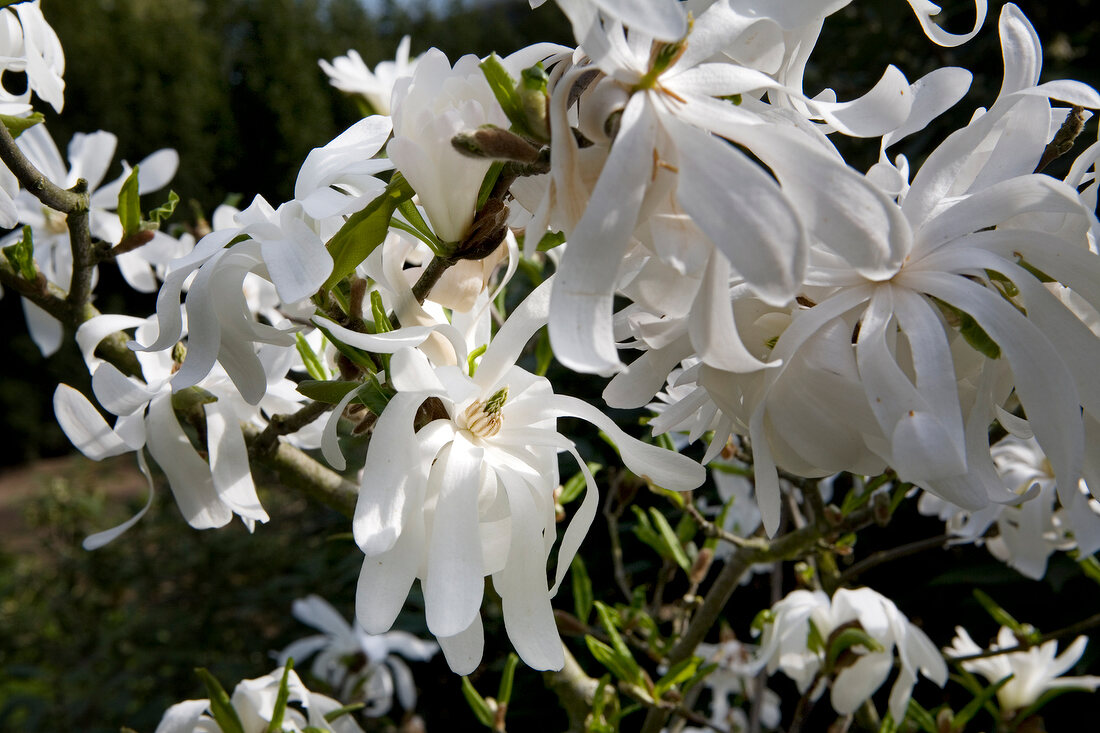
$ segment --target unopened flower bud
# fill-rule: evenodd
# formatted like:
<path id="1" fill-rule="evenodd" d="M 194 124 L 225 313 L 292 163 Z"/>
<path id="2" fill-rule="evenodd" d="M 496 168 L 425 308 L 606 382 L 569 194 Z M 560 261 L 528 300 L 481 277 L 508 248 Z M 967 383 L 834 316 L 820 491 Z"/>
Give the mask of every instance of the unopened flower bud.
<path id="1" fill-rule="evenodd" d="M 512 132 L 494 125 L 485 125 L 479 128 L 458 133 L 452 139 L 452 145 L 459 152 L 470 157 L 533 163 L 539 158 L 539 148 Z"/>

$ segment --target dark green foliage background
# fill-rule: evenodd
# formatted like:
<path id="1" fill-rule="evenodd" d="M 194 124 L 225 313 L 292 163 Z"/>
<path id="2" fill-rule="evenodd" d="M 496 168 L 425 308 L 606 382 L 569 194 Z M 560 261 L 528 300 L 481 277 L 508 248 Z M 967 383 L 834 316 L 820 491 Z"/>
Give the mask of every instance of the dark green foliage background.
<path id="1" fill-rule="evenodd" d="M 169 703 L 205 694 L 191 668 L 205 665 L 227 684 L 271 670 L 270 652 L 311 631 L 287 615 L 293 599 L 317 591 L 350 616 L 359 554 L 347 537 L 348 522 L 260 481 L 272 521 L 249 537 L 238 523 L 221 531 L 195 532 L 185 526 L 165 489 L 152 513 L 118 542 L 92 554 L 78 548 L 84 535 L 120 521 L 130 511 L 96 493 L 105 478 L 90 474 L 51 481 L 27 510 L 40 549 L 15 555 L 0 537 L 0 730 L 113 732 L 123 725 L 150 732 Z M 316 61 L 357 49 L 370 65 L 391 57 L 402 34 L 412 33 L 414 54 L 436 44 L 454 58 L 461 53 L 508 52 L 537 39 L 570 43 L 569 28 L 550 3 L 533 13 L 522 0 L 440 17 L 391 0 L 372 18 L 356 0 L 44 0 L 44 11 L 62 39 L 68 62 L 65 112 L 47 122 L 62 148 L 75 131 L 110 130 L 120 137 L 119 155 L 133 163 L 162 146 L 177 148 L 182 169 L 171 187 L 208 213 L 229 194 L 264 195 L 273 205 L 290 197 L 298 167 L 310 149 L 326 142 L 357 119 L 356 105 L 329 87 Z M 829 20 L 806 81 L 807 94 L 832 85 L 843 100 L 871 88 L 888 62 L 897 64 L 911 81 L 941 65 L 961 65 L 977 74 L 971 94 L 949 116 L 895 151 L 910 154 L 912 164 L 974 111 L 993 102 L 1000 84 L 1001 62 L 994 6 L 981 36 L 959 49 L 939 49 L 925 39 L 904 0 L 857 2 Z M 1069 561 L 1058 561 L 1042 584 L 1024 581 L 976 547 L 932 552 L 868 574 L 864 581 L 890 596 L 940 644 L 949 641 L 954 623 L 966 623 L 979 641 L 996 629 L 970 599 L 970 588 L 979 583 L 1020 618 L 1049 630 L 1094 613 L 1100 601 L 1096 585 L 1083 580 Z M 0 390 L 5 436 L 0 466 L 72 451 L 53 421 L 50 397 L 57 382 L 86 383 L 82 364 L 72 348 L 45 363 L 23 333 L 9 338 Z M 1045 78 L 1075 78 L 1100 83 L 1100 20 L 1089 0 L 1023 4 L 1046 46 Z M 416 670 L 429 729 L 478 729 L 441 658 Z M 560 730 L 565 722 L 535 674 L 521 667 L 509 725 L 512 730 Z M 856 557 L 939 531 L 937 524 L 906 509 L 889 530 L 869 530 L 856 549 Z M 615 602 L 605 529 L 598 518 L 584 550 L 599 599 Z M 105 311 L 151 312 L 153 299 L 126 293 L 113 268 L 103 267 L 99 307 Z M 742 638 L 754 614 L 768 603 L 769 587 L 758 579 L 737 593 L 727 621 Z M 652 577 L 658 558 L 630 535 L 627 522 L 624 547 L 638 581 Z M 491 599 L 485 615 L 494 627 L 485 659 L 501 661 L 508 647 Z M 1064 721 L 1077 721 L 1089 697 L 1069 695 L 1050 709 Z M 603 387 L 591 379 L 563 375 L 562 390 L 595 398 Z M 953 30 L 970 28 L 970 2 L 945 2 Z M 854 142 L 844 152 L 861 169 L 873 162 L 878 148 Z M 582 453 L 609 463 L 598 438 L 582 437 Z M 479 671 L 478 689 L 493 694 L 498 668 Z M 3 317 L 21 323 L 18 299 L 0 299 Z M 414 597 L 401 623 L 423 632 Z M 917 693 L 931 704 L 937 693 L 924 685 Z M 555 606 L 573 607 L 566 589 Z M 190 214 L 185 204 L 175 219 L 182 225 Z M 670 509 L 655 496 L 639 500 Z M 625 731 L 641 723 L 637 716 L 626 721 Z M 1085 135 L 1095 141 L 1094 121 Z"/>

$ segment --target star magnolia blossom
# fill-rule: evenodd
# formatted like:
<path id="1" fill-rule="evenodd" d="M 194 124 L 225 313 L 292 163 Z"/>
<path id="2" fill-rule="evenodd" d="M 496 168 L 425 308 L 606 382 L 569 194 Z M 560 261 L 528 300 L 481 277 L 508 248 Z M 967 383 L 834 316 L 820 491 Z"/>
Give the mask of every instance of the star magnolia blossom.
<path id="1" fill-rule="evenodd" d="M 400 79 L 412 76 L 415 71 L 418 57 L 410 58 L 411 37 L 406 35 L 400 40 L 394 61 L 380 61 L 372 72 L 357 51 L 351 50 L 344 56 L 335 58 L 331 63 L 323 59 L 318 62 L 334 87 L 347 93 L 360 95 L 365 98 L 373 112 L 380 115 L 388 115 L 390 111 L 390 102 L 393 89 L 396 83 Z"/>
<path id="2" fill-rule="evenodd" d="M 65 67 L 64 55 L 59 40 L 41 12 L 39 0 L 12 5 L 0 10 L 0 71 L 26 72 L 27 86 L 21 93 L 11 93 L 0 84 L 0 113 L 15 116 L 21 116 L 30 111 L 30 100 L 33 92 L 51 105 L 58 112 L 62 111 L 64 84 L 62 77 Z"/>
<path id="3" fill-rule="evenodd" d="M 440 650 L 436 643 L 423 641 L 404 631 L 393 631 L 379 635 L 366 634 L 359 626 L 353 627 L 326 601 L 315 594 L 295 601 L 291 612 L 298 620 L 324 633 L 297 640 L 280 652 L 277 663 L 284 666 L 289 658 L 299 664 L 312 655 L 311 674 L 329 685 L 345 702 L 365 702 L 364 714 L 371 718 L 386 715 L 391 709 L 395 694 L 402 708 L 408 712 L 416 707 L 416 687 L 411 671 L 401 656 L 411 661 L 426 662 Z"/>
<path id="4" fill-rule="evenodd" d="M 889 695 L 889 709 L 895 721 L 902 720 L 919 672 L 941 687 L 947 682 L 947 667 L 940 653 L 924 633 L 906 619 L 892 602 L 869 588 L 855 590 L 839 589 L 831 599 L 821 591 L 796 590 L 773 607 L 771 621 L 765 626 L 755 667 L 757 671 L 765 666 L 770 673 L 778 669 L 794 680 L 803 694 L 815 684 L 812 694 L 817 697 L 824 690 L 824 681 L 818 677 L 824 671 L 831 635 L 846 624 L 854 623 L 881 646 L 878 650 L 865 649 L 861 644 L 848 649 L 856 655 L 854 661 L 841 667 L 830 682 L 832 707 L 841 715 L 851 714 L 882 685 L 894 665 L 895 649 L 901 668 Z"/>
<path id="5" fill-rule="evenodd" d="M 352 529 L 365 556 L 357 597 L 357 617 L 368 632 L 377 634 L 391 627 L 415 578 L 422 580 L 428 628 L 436 635 L 453 671 L 469 674 L 481 660 L 483 639 L 480 611 L 485 577 L 490 575 L 503 600 L 505 627 L 522 660 L 535 669 L 559 669 L 565 660 L 549 602 L 596 513 L 596 487 L 572 442 L 555 430 L 556 417 L 575 416 L 593 423 L 616 441 L 625 465 L 657 484 L 673 490 L 693 489 L 705 480 L 704 468 L 689 459 L 630 438 L 600 411 L 577 399 L 554 394 L 549 382 L 514 365 L 525 343 L 547 319 L 550 281 L 539 287 L 513 312 L 489 345 L 471 377 L 463 366 L 468 362 L 461 340 L 454 342 L 457 357 L 452 364 L 433 365 L 421 351 L 410 348 L 396 350 L 390 361 L 391 381 L 397 392 L 377 421 L 368 450 Z M 553 491 L 558 486 L 557 452 L 566 450 L 577 458 L 588 484 L 586 496 L 563 537 L 553 588 L 547 589 L 546 566 L 555 535 Z M 414 420 L 425 400 L 434 399 L 443 408 L 440 416 L 414 432 Z M 357 345 L 354 335 L 339 334 L 351 345 Z"/>
<path id="6" fill-rule="evenodd" d="M 67 167 L 45 125 L 39 124 L 25 131 L 17 140 L 17 144 L 34 166 L 52 182 L 62 188 L 71 188 L 80 178 L 88 182 L 90 228 L 92 236 L 110 244 L 118 244 L 123 236 L 122 225 L 116 212 L 119 191 L 132 169 L 124 162 L 122 175 L 107 184 L 103 182 L 114 155 L 118 140 L 114 134 L 104 131 L 74 134 L 69 146 Z M 18 222 L 32 227 L 36 264 L 49 281 L 67 290 L 72 276 L 72 252 L 65 215 L 46 207 L 31 192 L 23 190 L 15 198 Z M 118 255 L 114 260 L 129 285 L 140 292 L 155 292 L 157 283 L 153 270 L 186 253 L 189 244 L 157 231 L 150 242 L 138 249 Z M 179 163 L 179 157 L 175 150 L 165 148 L 151 154 L 139 163 L 138 185 L 140 194 L 150 193 L 166 186 L 175 174 Z M 61 323 L 25 299 L 23 304 L 31 336 L 45 357 L 59 349 L 63 335 Z M 0 244 L 6 245 L 22 237 L 17 230 Z"/>
<path id="7" fill-rule="evenodd" d="M 363 733 L 362 729 L 350 715 L 342 715 L 330 723 L 324 716 L 341 708 L 341 703 L 323 695 L 309 691 L 295 672 L 289 671 L 288 676 L 288 703 L 280 730 L 284 733 L 300 733 L 306 729 L 331 733 Z M 259 678 L 241 681 L 235 688 L 229 702 L 240 720 L 242 733 L 268 733 L 273 716 L 284 670 L 280 667 L 269 674 Z M 214 719 L 210 700 L 185 700 L 169 708 L 154 733 L 226 733 Z M 305 710 L 305 715 L 297 708 L 298 704 Z"/>
<path id="8" fill-rule="evenodd" d="M 1060 689 L 1075 689 L 1094 691 L 1100 688 L 1100 676 L 1061 677 L 1072 668 L 1084 653 L 1087 643 L 1086 636 L 1078 636 L 1062 654 L 1057 654 L 1058 642 L 1052 640 L 1030 649 L 961 662 L 962 667 L 968 671 L 982 675 L 991 683 L 1000 682 L 1011 675 L 1012 679 L 998 689 L 996 695 L 1002 711 L 1007 715 L 1027 707 L 1036 702 L 1046 691 Z M 956 627 L 956 636 L 944 653 L 949 657 L 968 656 L 986 651 L 975 643 L 963 627 Z M 1016 647 L 1020 644 L 1010 628 L 1001 627 L 995 644 L 990 646 L 991 651 Z"/>
<path id="9" fill-rule="evenodd" d="M 101 339 L 123 329 L 137 328 L 137 338 L 146 337 L 155 327 L 155 321 L 106 314 L 87 321 L 75 335 L 92 375 L 92 389 L 99 403 L 118 418 L 111 428 L 85 396 L 67 385 L 59 385 L 54 396 L 55 414 L 63 430 L 76 447 L 93 461 L 136 450 L 139 464 L 149 481 L 150 497 L 143 510 L 117 527 L 87 537 L 84 547 L 92 550 L 109 542 L 137 522 L 152 504 L 152 484 L 142 450 L 146 448 L 167 476 L 174 497 L 187 522 L 197 529 L 225 526 L 236 513 L 251 531 L 255 523 L 269 520 L 260 503 L 250 473 L 246 446 L 240 425 L 242 421 L 264 426 L 259 407 L 248 406 L 221 369 L 213 372 L 198 384 L 212 400 L 203 400 L 208 460 L 199 454 L 180 425 L 173 406 L 172 380 L 176 367 L 170 352 L 136 353 L 146 383 L 127 376 L 111 364 L 93 355 Z M 283 355 L 269 352 L 262 355 L 269 374 L 263 405 L 269 414 L 293 411 L 299 404 L 291 382 L 282 378 L 290 364 Z"/>

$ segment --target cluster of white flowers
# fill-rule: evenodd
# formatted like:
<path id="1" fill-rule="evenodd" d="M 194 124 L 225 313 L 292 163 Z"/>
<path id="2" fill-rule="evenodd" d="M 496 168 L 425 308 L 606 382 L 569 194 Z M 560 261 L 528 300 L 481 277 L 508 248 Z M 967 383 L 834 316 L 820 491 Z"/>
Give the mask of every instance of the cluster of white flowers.
<path id="1" fill-rule="evenodd" d="M 1040 171 L 1100 100 L 1096 90 L 1075 81 L 1040 82 L 1042 46 L 1023 12 L 1009 2 L 999 16 L 1005 73 L 999 95 L 940 143 L 916 170 L 889 149 L 958 103 L 971 85 L 969 71 L 945 67 L 912 82 L 893 66 L 860 98 L 839 102 L 832 90 L 804 90 L 803 76 L 823 24 L 846 0 L 776 3 L 769 0 L 557 0 L 576 33 L 576 48 L 537 43 L 504 59 L 448 58 L 435 48 L 412 60 L 406 38 L 395 61 L 370 70 L 355 53 L 321 65 L 340 89 L 365 96 L 373 113 L 309 155 L 299 172 L 292 201 L 217 212 L 213 231 L 197 242 L 161 236 L 115 259 L 134 288 L 160 291 L 150 319 L 100 316 L 77 332 L 99 404 L 117 418 L 111 427 L 86 397 L 63 385 L 55 395 L 57 417 L 74 444 L 93 459 L 134 451 L 145 472 L 145 447 L 164 470 L 183 514 L 195 528 L 268 521 L 249 473 L 249 441 L 262 431 L 299 448 L 318 448 L 333 469 L 345 471 L 347 442 L 370 438 L 358 485 L 352 530 L 363 556 L 355 618 L 368 635 L 389 630 L 417 579 L 422 586 L 428 627 L 457 673 L 476 669 L 484 647 L 481 613 L 486 577 L 502 599 L 505 629 L 521 658 L 534 669 L 558 669 L 566 662 L 550 603 L 596 512 L 597 488 L 572 439 L 559 431 L 558 418 L 579 417 L 612 438 L 626 467 L 658 488 L 687 491 L 704 483 L 705 467 L 732 442 L 751 448 L 754 480 L 722 485 L 734 534 L 777 533 L 782 513 L 780 471 L 803 477 L 893 475 L 926 491 L 925 504 L 974 540 L 998 524 L 989 549 L 1035 578 L 1053 549 L 1100 550 L 1100 522 L 1083 487 L 1100 487 L 1100 268 L 1096 173 L 1100 141 L 1079 154 L 1062 181 Z M 890 601 L 867 589 L 795 592 L 773 608 L 756 665 L 782 671 L 813 696 L 830 686 L 833 708 L 850 714 L 884 682 L 898 658 L 889 711 L 900 722 L 918 672 L 943 686 L 947 670 L 937 648 Z M 114 209 L 124 178 L 101 186 L 116 141 L 103 131 L 73 140 L 68 171 L 45 130 L 32 127 L 19 141 L 28 158 L 56 184 L 89 183 L 92 234 L 112 245 L 124 236 Z M 654 406 L 653 430 L 709 440 L 702 463 L 626 434 L 599 406 L 559 393 L 547 378 L 519 364 L 531 339 L 546 325 L 554 355 L 569 370 L 611 376 L 603 400 L 615 409 Z M 25 70 L 31 83 L 8 113 L 22 113 L 32 90 L 60 109 L 61 52 L 34 3 L 0 11 L 12 69 Z M 28 223 L 42 274 L 65 290 L 74 266 L 62 217 L 16 187 L 1 173 L 0 224 Z M 319 678 L 335 656 L 366 648 L 365 638 L 311 600 L 297 607 L 332 638 L 309 640 Z M 576 458 L 587 489 L 559 543 L 555 513 L 559 452 Z M 971 39 L 985 20 L 986 2 L 976 0 L 973 31 L 952 35 L 934 23 L 935 4 L 908 0 L 929 40 L 948 47 Z M 132 328 L 141 380 L 95 355 L 104 337 Z M 159 189 L 175 174 L 175 153 L 159 150 L 140 164 L 138 191 Z M 848 166 L 832 140 L 841 136 L 874 140 L 880 157 L 866 173 Z M 286 436 L 272 417 L 315 408 L 327 404 L 331 415 Z M 501 297 L 525 256 L 541 262 L 525 299 Z M 275 676 L 237 690 L 256 721 L 263 717 Z M 205 721 L 206 702 L 193 700 L 173 712 L 168 730 L 190 730 Z M 61 331 L 31 304 L 27 314 L 44 353 L 56 348 Z M 294 696 L 310 713 L 327 706 L 294 679 Z M 96 547 L 124 532 L 137 518 L 87 540 Z M 991 422 L 1020 437 L 990 447 Z M 863 636 L 836 652 L 837 639 L 854 629 Z M 641 352 L 624 364 L 621 349 Z"/>
<path id="2" fill-rule="evenodd" d="M 840 589 L 830 598 L 821 591 L 796 590 L 772 607 L 764 627 L 754 671 L 766 667 L 769 673 L 779 670 L 797 683 L 799 691 L 816 699 L 829 686 L 831 703 L 836 712 L 845 715 L 852 713 L 884 683 L 895 663 L 895 652 L 900 669 L 889 696 L 889 710 L 895 721 L 903 721 L 918 672 L 941 687 L 947 682 L 947 666 L 938 649 L 921 630 L 908 621 L 892 602 L 868 587 L 854 590 Z"/>

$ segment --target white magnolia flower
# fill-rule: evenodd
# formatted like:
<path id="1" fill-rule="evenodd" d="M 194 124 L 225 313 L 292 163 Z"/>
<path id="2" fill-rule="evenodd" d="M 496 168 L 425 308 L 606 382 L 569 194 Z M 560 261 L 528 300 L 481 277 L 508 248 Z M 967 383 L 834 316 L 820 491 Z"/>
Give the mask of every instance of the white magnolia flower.
<path id="1" fill-rule="evenodd" d="M 1040 579 L 1046 574 L 1048 559 L 1055 552 L 1077 549 L 1081 557 L 1090 557 L 1100 548 L 1100 504 L 1090 496 L 1088 487 L 1082 479 L 1076 492 L 1068 493 L 1069 504 L 1063 506 L 1051 465 L 1034 438 L 1022 438 L 1010 435 L 993 446 L 991 454 L 998 475 L 1005 488 L 1020 498 L 1017 503 L 993 504 L 984 509 L 969 512 L 930 494 L 923 494 L 918 505 L 921 513 L 937 515 L 947 522 L 948 529 L 959 541 L 983 543 L 995 557 L 1029 578 Z M 1014 423 L 1010 414 L 1001 414 L 1001 419 L 1015 427 L 1027 427 L 1022 421 Z M 995 525 L 996 531 L 986 538 L 987 531 Z"/>
<path id="2" fill-rule="evenodd" d="M 455 150 L 450 140 L 458 133 L 490 123 L 507 129 L 509 123 L 479 67 L 480 60 L 471 54 L 458 59 L 452 68 L 445 55 L 437 49 L 431 49 L 421 57 L 412 76 L 398 80 L 394 88 L 392 116 L 394 137 L 387 146 L 387 154 L 416 192 L 437 237 L 445 242 L 457 242 L 463 239 L 473 220 L 480 185 L 492 162 L 468 158 Z"/>
<path id="3" fill-rule="evenodd" d="M 416 689 L 411 670 L 401 657 L 418 662 L 428 661 L 440 649 L 436 643 L 422 640 L 407 632 L 393 631 L 378 635 L 370 635 L 357 625 L 353 628 L 327 601 L 315 594 L 293 602 L 292 613 L 298 620 L 323 632 L 294 642 L 278 654 L 278 663 L 283 666 L 289 658 L 299 667 L 307 658 L 314 656 L 309 673 L 328 684 L 346 703 L 365 702 L 364 714 L 370 717 L 383 716 L 391 709 L 395 693 L 402 708 L 408 711 L 416 707 Z"/>
<path id="4" fill-rule="evenodd" d="M 765 686 L 756 687 L 756 672 L 753 668 L 752 661 L 756 647 L 742 643 L 735 638 L 715 645 L 701 643 L 697 648 L 696 654 L 704 659 L 706 663 L 715 663 L 719 666 L 703 680 L 702 685 L 711 691 L 710 722 L 719 728 L 734 731 L 749 731 L 749 721 L 745 709 L 735 704 L 735 700 L 742 700 L 744 706 L 760 706 L 759 724 L 765 729 L 777 729 L 782 721 L 781 700 L 778 694 Z"/>
<path id="5" fill-rule="evenodd" d="M 895 720 L 902 720 L 919 672 L 942 687 L 947 679 L 947 668 L 942 656 L 923 631 L 911 624 L 890 600 L 867 587 L 854 590 L 839 589 L 831 599 L 821 591 L 795 590 L 772 608 L 770 621 L 765 625 L 755 669 L 766 667 L 770 673 L 778 669 L 792 679 L 803 693 L 811 689 L 815 697 L 823 692 L 826 672 L 832 675 L 830 682 L 832 707 L 841 715 L 851 714 L 883 684 L 894 666 L 895 652 L 901 668 L 889 695 L 889 709 Z M 832 670 L 825 668 L 833 633 L 853 623 L 880 646 L 875 650 L 858 643 L 847 650 L 854 659 Z"/>
<path id="6" fill-rule="evenodd" d="M 20 117 L 31 109 L 29 102 L 33 92 L 51 105 L 58 112 L 62 111 L 64 84 L 62 77 L 65 67 L 65 60 L 59 40 L 41 12 L 39 0 L 32 0 L 0 9 L 0 72 L 7 70 L 27 73 L 26 89 L 19 93 L 10 92 L 0 84 L 0 113 Z"/>
<path id="7" fill-rule="evenodd" d="M 285 732 L 299 733 L 307 728 L 316 729 L 330 733 L 363 733 L 361 728 L 350 715 L 342 715 L 330 724 L 324 716 L 339 709 L 342 705 L 335 700 L 307 689 L 296 673 L 291 670 L 287 675 L 289 695 L 281 730 Z M 260 678 L 241 681 L 235 688 L 230 698 L 230 702 L 240 721 L 243 733 L 267 733 L 273 716 L 284 671 L 282 667 Z M 214 718 L 209 700 L 185 700 L 168 709 L 154 733 L 225 733 Z"/>
<path id="8" fill-rule="evenodd" d="M 90 200 L 89 223 L 92 236 L 110 244 L 117 244 L 123 236 L 122 225 L 116 212 L 119 191 L 132 169 L 124 161 L 122 175 L 112 181 L 103 183 L 115 152 L 118 138 L 111 133 L 102 131 L 75 134 L 68 147 L 68 167 L 45 126 L 40 124 L 26 130 L 16 141 L 28 159 L 46 178 L 61 188 L 70 188 L 81 178 L 87 181 Z M 45 206 L 28 191 L 20 191 L 15 198 L 17 222 L 31 226 L 36 264 L 46 279 L 64 289 L 68 289 L 72 275 L 72 253 L 65 215 Z M 151 293 L 157 289 L 154 267 L 163 265 L 186 252 L 188 244 L 158 231 L 147 245 L 114 258 L 123 276 L 134 290 Z M 144 194 L 164 188 L 175 174 L 180 160 L 175 150 L 165 148 L 153 153 L 140 162 L 138 175 L 139 193 Z M 62 337 L 62 325 L 35 305 L 24 299 L 24 309 L 32 338 L 46 357 L 55 352 L 60 345 Z M 4 240 L 5 245 L 23 236 L 19 230 Z"/>
<path id="9" fill-rule="evenodd" d="M 381 633 L 392 625 L 416 577 L 422 580 L 428 627 L 437 637 L 453 670 L 469 674 L 481 660 L 483 641 L 480 611 L 485 576 L 491 575 L 502 600 L 506 629 L 522 660 L 535 669 L 558 669 L 564 662 L 550 601 L 595 514 L 597 489 L 571 441 L 556 430 L 557 417 L 576 416 L 595 424 L 615 440 L 625 465 L 659 485 L 675 490 L 692 488 L 703 482 L 704 469 L 689 459 L 630 438 L 599 410 L 578 399 L 554 394 L 549 382 L 514 365 L 524 345 L 547 318 L 551 282 L 538 287 L 504 323 L 470 376 L 464 340 L 455 333 L 453 361 L 437 366 L 415 348 L 397 349 L 390 359 L 390 381 L 397 391 L 375 424 L 363 471 L 362 487 L 353 523 L 356 540 L 365 554 L 357 598 L 357 617 L 369 633 Z M 553 493 L 558 483 L 557 452 L 573 453 L 588 481 L 587 492 L 561 543 L 553 589 L 547 587 L 546 564 L 556 536 Z M 380 338 L 333 329 L 333 334 L 350 345 L 378 350 Z M 431 421 L 415 431 L 413 422 L 427 399 L 436 405 Z M 420 326 L 412 336 L 420 343 L 427 337 Z M 392 339 L 409 328 L 383 335 Z"/>
<path id="10" fill-rule="evenodd" d="M 1075 689 L 1094 691 L 1100 688 L 1100 676 L 1063 677 L 1078 661 L 1084 653 L 1087 643 L 1086 636 L 1078 636 L 1062 654 L 1057 654 L 1058 642 L 1052 640 L 1026 650 L 1013 652 L 962 662 L 962 668 L 981 675 L 991 683 L 998 682 L 1011 675 L 1011 679 L 997 691 L 997 698 L 1003 713 L 1011 713 L 1030 706 L 1049 690 L 1062 689 Z M 949 658 L 978 654 L 986 650 L 976 644 L 963 627 L 956 627 L 956 637 L 944 652 Z M 989 651 L 1016 647 L 1020 644 L 1010 628 L 1001 627 L 995 644 L 990 645 Z"/>
<path id="11" fill-rule="evenodd" d="M 323 59 L 318 63 L 329 77 L 331 85 L 349 94 L 358 94 L 365 98 L 375 114 L 384 115 L 391 114 L 390 102 L 394 86 L 399 79 L 412 76 L 415 71 L 418 59 L 409 57 L 411 38 L 406 35 L 400 40 L 394 61 L 380 61 L 372 72 L 357 51 L 349 50 L 347 55 L 334 58 L 331 63 Z"/>
<path id="12" fill-rule="evenodd" d="M 269 519 L 260 503 L 250 472 L 247 450 L 240 424 L 244 420 L 263 426 L 259 407 L 248 406 L 222 371 L 212 373 L 198 385 L 215 399 L 201 405 L 205 415 L 207 459 L 198 453 L 177 418 L 173 405 L 172 378 L 176 368 L 170 351 L 136 353 L 145 381 L 124 375 L 117 367 L 96 357 L 94 351 L 102 339 L 122 329 L 137 328 L 137 338 L 150 337 L 156 321 L 106 314 L 89 320 L 78 329 L 76 337 L 92 375 L 92 389 L 99 403 L 117 418 L 112 428 L 83 394 L 62 383 L 54 393 L 55 416 L 67 436 L 83 454 L 95 460 L 135 451 L 141 468 L 149 481 L 150 496 L 144 508 L 120 526 L 87 537 L 83 546 L 92 550 L 113 540 L 138 521 L 152 504 L 153 488 L 142 450 L 146 448 L 165 474 L 177 503 L 188 524 L 197 529 L 221 527 L 238 514 L 251 531 L 256 521 L 265 522 Z M 283 407 L 287 389 L 281 384 L 288 364 L 268 359 L 274 404 Z"/>

